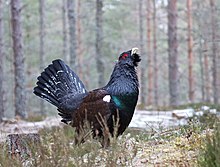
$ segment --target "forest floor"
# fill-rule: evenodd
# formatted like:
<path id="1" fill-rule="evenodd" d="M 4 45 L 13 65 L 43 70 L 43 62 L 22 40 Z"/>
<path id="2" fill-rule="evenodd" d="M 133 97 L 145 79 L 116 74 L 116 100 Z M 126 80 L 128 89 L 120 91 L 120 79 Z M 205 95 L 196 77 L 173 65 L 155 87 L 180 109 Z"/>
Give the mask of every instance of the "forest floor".
<path id="1" fill-rule="evenodd" d="M 46 148 L 53 143 L 53 145 L 57 143 L 57 147 L 62 143 L 68 142 L 74 149 L 74 152 L 68 151 L 71 147 L 65 148 L 66 146 L 56 149 L 61 151 L 54 153 L 56 158 L 55 158 L 48 152 L 48 157 L 51 157 L 55 159 L 48 158 L 49 162 L 55 161 L 63 156 L 61 152 L 65 151 L 72 155 L 71 164 L 77 164 L 76 166 L 129 166 L 136 166 L 140 167 L 149 166 L 194 166 L 197 162 L 200 149 L 204 146 L 206 135 L 211 135 L 212 131 L 210 128 L 203 129 L 198 122 L 193 122 L 187 125 L 173 128 L 169 128 L 158 130 L 146 130 L 142 128 L 129 128 L 123 136 L 113 142 L 109 148 L 105 149 L 101 148 L 101 144 L 96 141 L 87 142 L 81 145 L 78 151 L 75 147 L 71 145 L 73 135 L 68 131 L 62 129 L 67 127 L 60 123 L 60 118 L 56 117 L 51 117 L 39 122 L 30 122 L 22 120 L 7 120 L 0 124 L 0 142 L 4 143 L 8 134 L 27 133 L 40 133 L 43 141 L 47 143 Z M 44 166 L 47 164 L 40 164 L 36 159 L 35 163 L 38 163 L 38 166 Z M 61 163 L 61 166 L 68 166 L 69 164 L 64 165 L 60 160 L 57 164 Z M 7 160 L 4 163 L 11 165 Z M 67 134 L 68 137 L 63 137 Z M 92 159 L 93 155 L 96 158 Z M 0 160 L 2 158 L 0 154 Z M 1 162 L 0 166 L 2 166 Z"/>

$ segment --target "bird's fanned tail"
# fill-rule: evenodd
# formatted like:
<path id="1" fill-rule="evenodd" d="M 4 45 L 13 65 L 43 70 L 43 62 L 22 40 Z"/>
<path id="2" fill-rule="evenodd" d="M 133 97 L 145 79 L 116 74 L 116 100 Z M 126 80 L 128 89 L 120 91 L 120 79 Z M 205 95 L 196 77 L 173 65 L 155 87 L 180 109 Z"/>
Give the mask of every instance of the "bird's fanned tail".
<path id="1" fill-rule="evenodd" d="M 79 104 L 81 99 L 87 94 L 87 92 L 84 85 L 77 75 L 61 60 L 57 59 L 59 60 L 54 60 L 41 74 L 38 78 L 37 86 L 34 89 L 34 94 L 46 100 L 57 107 L 60 115 L 65 119 L 71 119 L 71 114 L 70 112 L 77 108 Z"/>

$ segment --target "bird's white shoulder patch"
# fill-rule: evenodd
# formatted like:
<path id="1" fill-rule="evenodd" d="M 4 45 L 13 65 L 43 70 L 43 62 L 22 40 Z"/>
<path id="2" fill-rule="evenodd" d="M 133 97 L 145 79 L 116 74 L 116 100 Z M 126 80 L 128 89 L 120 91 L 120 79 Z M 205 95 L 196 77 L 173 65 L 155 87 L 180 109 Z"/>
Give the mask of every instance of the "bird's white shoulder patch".
<path id="1" fill-rule="evenodd" d="M 111 96 L 109 95 L 107 95 L 103 97 L 103 101 L 108 102 L 109 103 L 111 99 Z"/>

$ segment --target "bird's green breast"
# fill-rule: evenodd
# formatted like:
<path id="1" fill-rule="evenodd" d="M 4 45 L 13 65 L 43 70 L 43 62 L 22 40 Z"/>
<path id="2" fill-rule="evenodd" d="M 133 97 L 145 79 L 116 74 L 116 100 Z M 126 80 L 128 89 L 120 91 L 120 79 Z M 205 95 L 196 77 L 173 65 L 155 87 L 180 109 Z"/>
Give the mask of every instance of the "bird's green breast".
<path id="1" fill-rule="evenodd" d="M 137 95 L 133 94 L 131 95 L 115 96 L 116 95 L 112 96 L 112 99 L 119 110 L 124 110 L 129 112 L 133 112 L 135 108 L 137 101 Z"/>

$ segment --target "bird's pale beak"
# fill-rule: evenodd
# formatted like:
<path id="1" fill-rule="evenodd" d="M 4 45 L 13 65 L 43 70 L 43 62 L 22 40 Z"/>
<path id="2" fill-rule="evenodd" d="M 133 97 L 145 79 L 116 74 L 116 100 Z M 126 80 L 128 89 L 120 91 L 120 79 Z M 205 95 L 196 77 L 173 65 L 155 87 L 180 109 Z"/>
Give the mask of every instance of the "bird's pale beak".
<path id="1" fill-rule="evenodd" d="M 140 50 L 136 47 L 134 48 L 132 48 L 131 55 L 136 54 L 140 54 L 138 53 L 139 51 Z"/>

